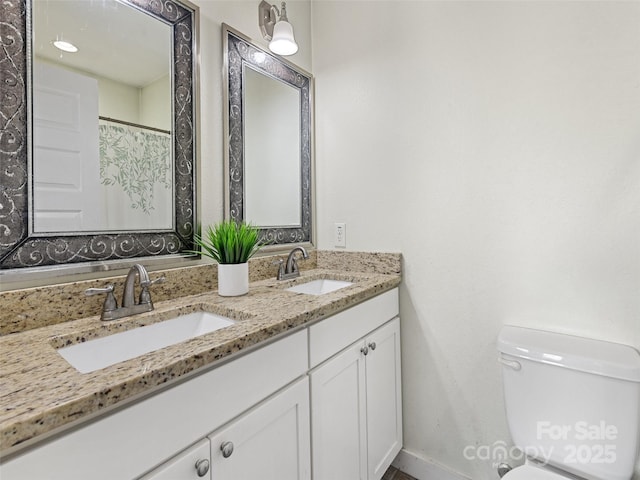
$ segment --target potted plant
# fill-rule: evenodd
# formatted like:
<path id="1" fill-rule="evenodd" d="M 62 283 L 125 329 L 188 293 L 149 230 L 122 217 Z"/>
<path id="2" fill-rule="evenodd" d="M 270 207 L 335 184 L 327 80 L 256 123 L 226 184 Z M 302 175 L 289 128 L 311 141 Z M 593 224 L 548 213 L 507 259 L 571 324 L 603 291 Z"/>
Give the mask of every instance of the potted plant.
<path id="1" fill-rule="evenodd" d="M 259 242 L 258 228 L 243 222 L 239 223 L 233 220 L 226 220 L 214 226 L 208 226 L 204 235 L 194 234 L 194 243 L 200 247 L 200 251 L 194 251 L 213 259 L 218 263 L 218 293 L 222 296 L 237 296 L 246 294 L 248 290 L 249 279 L 248 270 L 248 261 L 262 246 Z"/>

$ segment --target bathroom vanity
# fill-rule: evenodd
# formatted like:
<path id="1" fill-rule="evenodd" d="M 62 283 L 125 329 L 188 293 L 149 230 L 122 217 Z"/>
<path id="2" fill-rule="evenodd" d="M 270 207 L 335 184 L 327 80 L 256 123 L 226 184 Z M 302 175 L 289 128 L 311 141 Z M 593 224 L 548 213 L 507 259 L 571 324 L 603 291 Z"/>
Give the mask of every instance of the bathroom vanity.
<path id="1" fill-rule="evenodd" d="M 400 363 L 400 329 L 398 306 L 399 275 L 313 270 L 292 281 L 265 280 L 252 283 L 249 295 L 229 300 L 210 293 L 158 303 L 155 311 L 105 326 L 94 317 L 1 337 L 0 348 L 11 346 L 9 389 L 23 382 L 26 397 L 14 390 L 8 398 L 22 398 L 23 404 L 7 405 L 1 423 L 3 459 L 0 469 L 4 480 L 20 479 L 129 478 L 159 479 L 338 478 L 380 479 L 402 446 Z M 222 314 L 236 321 L 230 326 L 90 373 L 80 374 L 59 355 L 55 348 L 103 335 L 199 310 Z M 349 281 L 351 285 L 323 295 L 296 293 L 286 288 L 322 278 Z M 43 350 L 34 357 L 44 362 L 40 368 L 21 376 L 18 365 L 29 357 L 21 340 Z"/>

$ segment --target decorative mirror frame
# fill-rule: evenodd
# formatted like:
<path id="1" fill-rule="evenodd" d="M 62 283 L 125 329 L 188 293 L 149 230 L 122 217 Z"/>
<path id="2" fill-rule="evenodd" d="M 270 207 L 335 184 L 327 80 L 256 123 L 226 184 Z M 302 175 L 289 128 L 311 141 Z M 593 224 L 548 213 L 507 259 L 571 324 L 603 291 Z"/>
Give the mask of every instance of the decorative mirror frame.
<path id="1" fill-rule="evenodd" d="M 312 215 L 312 108 L 313 78 L 310 73 L 258 46 L 245 36 L 227 25 L 223 23 L 223 31 L 225 110 L 225 205 L 225 217 L 239 221 L 245 220 L 246 193 L 244 187 L 244 84 L 243 77 L 244 65 L 248 65 L 255 70 L 283 82 L 299 91 L 300 95 L 300 111 L 301 213 L 300 225 L 295 227 L 281 226 L 259 226 L 260 241 L 268 245 L 278 245 L 294 243 L 309 243 L 313 242 Z M 257 62 L 255 53 L 259 53 L 258 58 L 265 59 Z"/>
<path id="2" fill-rule="evenodd" d="M 175 199 L 174 208 L 175 222 L 173 230 L 151 231 L 104 232 L 93 234 L 69 234 L 33 235 L 30 230 L 29 207 L 33 200 L 30 178 L 32 128 L 29 124 L 31 103 L 30 93 L 31 81 L 31 15 L 30 0 L 4 0 L 0 6 L 0 42 L 0 82 L 3 86 L 0 101 L 0 152 L 1 156 L 0 181 L 0 270 L 128 259 L 139 257 L 176 254 L 193 248 L 193 238 L 195 218 L 195 183 L 196 147 L 195 100 L 197 81 L 197 33 L 198 9 L 189 4 L 171 0 L 118 0 L 150 15 L 172 27 L 173 42 L 172 89 L 173 101 L 174 189 Z"/>

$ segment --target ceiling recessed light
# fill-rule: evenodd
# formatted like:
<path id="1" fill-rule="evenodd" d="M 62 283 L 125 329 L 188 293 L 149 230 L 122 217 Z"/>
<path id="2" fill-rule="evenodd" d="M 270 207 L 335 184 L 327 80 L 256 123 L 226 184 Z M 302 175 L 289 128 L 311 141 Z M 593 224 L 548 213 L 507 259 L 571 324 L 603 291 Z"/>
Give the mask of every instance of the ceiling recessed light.
<path id="1" fill-rule="evenodd" d="M 61 40 L 57 40 L 53 42 L 54 46 L 59 49 L 66 52 L 73 53 L 77 52 L 79 50 L 76 46 L 69 42 Z"/>

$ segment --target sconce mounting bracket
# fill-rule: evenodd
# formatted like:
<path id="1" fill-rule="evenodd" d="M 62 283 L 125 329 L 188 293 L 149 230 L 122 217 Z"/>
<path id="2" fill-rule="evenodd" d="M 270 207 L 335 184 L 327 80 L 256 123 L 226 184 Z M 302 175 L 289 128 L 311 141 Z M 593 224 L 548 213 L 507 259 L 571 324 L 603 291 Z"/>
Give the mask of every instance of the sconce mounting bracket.
<path id="1" fill-rule="evenodd" d="M 264 39 L 270 41 L 272 38 L 274 26 L 277 20 L 273 10 L 276 9 L 277 11 L 277 7 L 273 6 L 266 1 L 262 0 L 259 6 L 259 24 L 262 35 Z"/>

